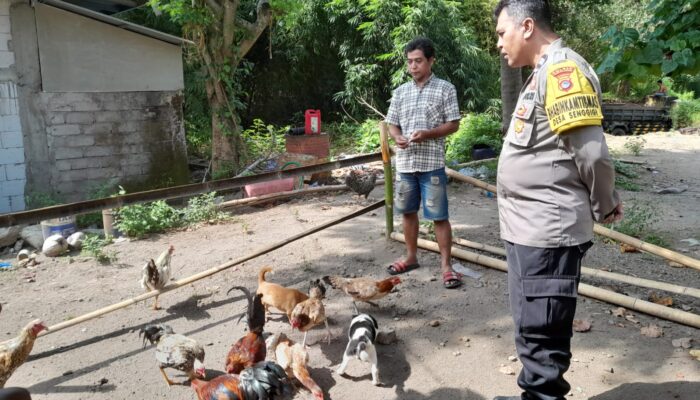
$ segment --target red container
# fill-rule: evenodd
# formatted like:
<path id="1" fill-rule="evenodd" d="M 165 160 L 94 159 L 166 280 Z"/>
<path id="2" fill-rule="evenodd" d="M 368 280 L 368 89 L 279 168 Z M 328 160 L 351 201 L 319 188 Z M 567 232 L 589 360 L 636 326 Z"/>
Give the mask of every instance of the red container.
<path id="1" fill-rule="evenodd" d="M 321 134 L 321 114 L 320 110 L 312 110 L 310 109 L 305 111 L 305 134 Z"/>

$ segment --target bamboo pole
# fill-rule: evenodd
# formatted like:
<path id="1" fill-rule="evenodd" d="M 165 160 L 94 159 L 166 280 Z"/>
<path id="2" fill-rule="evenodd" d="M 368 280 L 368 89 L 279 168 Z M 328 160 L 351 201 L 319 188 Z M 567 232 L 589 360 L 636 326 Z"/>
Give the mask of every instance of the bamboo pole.
<path id="1" fill-rule="evenodd" d="M 673 293 L 700 298 L 700 289 L 688 287 L 652 280 L 629 276 L 588 267 L 582 267 L 581 272 L 582 276 L 597 278 L 601 278 L 648 288 L 661 290 Z M 502 256 L 507 256 L 504 249 L 458 238 L 453 238 L 453 242 L 460 245 L 476 249 L 485 251 Z"/>
<path id="2" fill-rule="evenodd" d="M 324 186 L 274 193 L 254 197 L 232 200 L 218 204 L 218 208 L 233 208 L 242 206 L 253 205 L 269 201 L 282 199 L 290 197 L 334 191 L 345 191 L 351 189 L 346 185 L 329 185 Z M 384 185 L 384 180 L 377 180 L 376 185 Z"/>
<path id="3" fill-rule="evenodd" d="M 380 122 L 380 135 L 382 159 L 383 163 L 385 180 L 385 210 L 386 232 L 386 237 L 389 241 L 391 233 L 394 231 L 393 198 L 393 173 L 391 163 L 391 153 L 388 139 L 389 135 L 388 128 L 385 122 Z"/>
<path id="4" fill-rule="evenodd" d="M 235 266 L 280 248 L 288 244 L 307 236 L 379 208 L 385 204 L 383 200 L 374 203 L 357 211 L 335 219 L 292 236 L 286 239 L 263 248 L 248 255 L 221 265 L 209 269 L 177 281 L 161 290 L 154 290 L 109 306 L 87 313 L 75 318 L 50 326 L 49 330 L 41 332 L 39 336 L 54 333 L 61 330 L 115 311 L 148 299 L 177 289 Z"/>
<path id="5" fill-rule="evenodd" d="M 489 158 L 487 159 L 477 160 L 464 163 L 457 164 L 452 166 L 452 169 L 458 168 L 469 167 L 467 166 L 477 165 L 488 162 L 497 160 L 497 158 Z"/>
<path id="6" fill-rule="evenodd" d="M 506 253 L 504 249 L 476 242 L 471 241 L 456 237 L 453 238 L 453 243 L 461 245 L 467 247 L 479 250 L 485 251 L 505 257 Z"/>
<path id="7" fill-rule="evenodd" d="M 601 235 L 626 244 L 647 252 L 692 268 L 700 270 L 700 260 L 698 260 L 671 250 L 645 242 L 636 238 L 614 231 L 596 223 L 594 226 L 594 232 Z M 451 169 L 446 168 L 447 175 L 455 179 L 481 188 L 487 190 L 496 194 L 496 187 L 480 180 L 463 175 Z"/>
<path id="8" fill-rule="evenodd" d="M 628 309 L 633 310 L 696 328 L 700 328 L 700 316 L 695 314 L 663 306 L 650 302 L 624 295 L 583 283 L 579 283 L 578 294 L 595 299 L 624 307 Z M 505 272 L 507 272 L 507 266 L 506 262 L 482 255 L 477 254 L 454 247 L 452 249 L 452 255 L 458 258 Z M 418 246 L 424 249 L 439 253 L 439 249 L 437 243 L 418 238 Z M 396 232 L 390 236 L 395 240 L 405 242 L 404 235 Z"/>
<path id="9" fill-rule="evenodd" d="M 700 270 L 700 260 L 684 255 L 662 247 L 651 244 L 630 236 L 612 230 L 598 224 L 594 224 L 594 232 L 607 237 L 629 245 L 644 251 L 657 255 L 661 257 L 684 265 L 695 269 Z"/>

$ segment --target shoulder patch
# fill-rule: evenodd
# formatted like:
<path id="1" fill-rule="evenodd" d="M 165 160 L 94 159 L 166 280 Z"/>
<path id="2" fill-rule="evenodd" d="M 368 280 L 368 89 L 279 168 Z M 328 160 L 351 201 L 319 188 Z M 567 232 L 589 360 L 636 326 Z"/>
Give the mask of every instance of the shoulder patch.
<path id="1" fill-rule="evenodd" d="M 545 106 L 551 128 L 557 135 L 576 127 L 594 125 L 601 126 L 603 117 L 601 107 L 598 96 L 591 84 L 574 61 L 568 60 L 547 66 Z"/>

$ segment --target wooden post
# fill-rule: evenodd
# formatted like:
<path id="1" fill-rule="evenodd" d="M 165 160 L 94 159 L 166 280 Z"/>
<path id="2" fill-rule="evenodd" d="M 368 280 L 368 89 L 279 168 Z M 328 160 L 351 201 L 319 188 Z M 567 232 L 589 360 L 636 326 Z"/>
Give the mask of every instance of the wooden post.
<path id="1" fill-rule="evenodd" d="M 380 122 L 380 132 L 381 150 L 384 170 L 385 182 L 385 200 L 386 234 L 387 241 L 391 239 L 391 234 L 394 230 L 393 199 L 393 175 L 391 163 L 391 153 L 389 145 L 389 135 L 388 128 L 385 122 Z"/>

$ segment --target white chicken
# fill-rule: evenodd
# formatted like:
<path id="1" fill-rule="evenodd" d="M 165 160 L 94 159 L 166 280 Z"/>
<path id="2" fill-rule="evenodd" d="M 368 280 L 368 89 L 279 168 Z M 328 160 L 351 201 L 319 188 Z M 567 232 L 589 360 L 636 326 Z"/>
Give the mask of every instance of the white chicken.
<path id="1" fill-rule="evenodd" d="M 172 254 L 175 248 L 172 245 L 160 255 L 155 262 L 152 258 L 145 264 L 142 270 L 141 286 L 147 291 L 159 290 L 164 288 L 170 280 L 172 270 L 170 266 Z M 158 310 L 158 295 L 156 295 L 153 307 L 154 310 Z"/>

